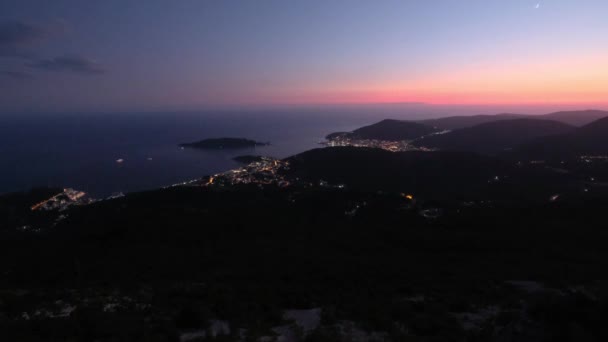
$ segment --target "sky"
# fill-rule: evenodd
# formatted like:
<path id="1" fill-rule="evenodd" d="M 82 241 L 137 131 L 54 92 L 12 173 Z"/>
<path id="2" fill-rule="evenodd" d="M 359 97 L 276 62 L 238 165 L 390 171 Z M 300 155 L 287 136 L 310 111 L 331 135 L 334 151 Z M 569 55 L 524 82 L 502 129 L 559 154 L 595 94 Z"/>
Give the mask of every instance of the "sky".
<path id="1" fill-rule="evenodd" d="M 0 3 L 0 111 L 143 110 L 218 108 L 292 105 L 398 103 L 420 102 L 439 105 L 550 104 L 578 105 L 582 107 L 605 106 L 608 101 L 608 1 L 602 0 L 384 0 L 380 1 L 344 0 L 246 0 L 159 0 L 131 1 L 5 0 Z"/>

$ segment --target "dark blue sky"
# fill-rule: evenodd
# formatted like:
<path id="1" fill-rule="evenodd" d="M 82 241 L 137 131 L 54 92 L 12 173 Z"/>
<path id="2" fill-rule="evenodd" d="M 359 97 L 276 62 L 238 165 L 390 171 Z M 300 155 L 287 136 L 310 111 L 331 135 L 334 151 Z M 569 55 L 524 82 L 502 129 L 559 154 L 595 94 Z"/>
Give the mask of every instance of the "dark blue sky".
<path id="1" fill-rule="evenodd" d="M 603 0 L 533 0 L 339 1 L 187 1 L 117 1 L 18 0 L 1 2 L 0 11 L 0 111 L 123 110 L 190 109 L 213 107 L 288 104 L 407 102 L 485 104 L 562 103 L 588 105 L 603 104 L 608 97 L 608 2 Z"/>

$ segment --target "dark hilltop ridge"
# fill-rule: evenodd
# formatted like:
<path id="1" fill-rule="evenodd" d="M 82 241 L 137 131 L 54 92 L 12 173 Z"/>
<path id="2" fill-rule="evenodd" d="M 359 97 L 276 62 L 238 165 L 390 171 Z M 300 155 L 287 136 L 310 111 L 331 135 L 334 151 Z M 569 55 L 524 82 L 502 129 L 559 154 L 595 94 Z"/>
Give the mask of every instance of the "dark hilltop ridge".
<path id="1" fill-rule="evenodd" d="M 546 136 L 568 133 L 574 131 L 575 127 L 557 121 L 536 119 L 522 118 L 524 119 L 512 119 L 489 122 L 451 131 L 444 134 L 437 134 L 421 138 L 413 142 L 414 146 L 443 150 L 468 151 L 486 154 L 495 154 L 518 146 L 533 139 Z"/>
<path id="2" fill-rule="evenodd" d="M 0 234 L 2 301 L 0 305 L 0 331 L 9 341 L 198 341 L 286 341 L 280 336 L 303 336 L 293 341 L 570 341 L 603 341 L 608 335 L 606 310 L 608 284 L 603 280 L 608 266 L 607 236 L 604 221 L 608 195 L 605 187 L 581 184 L 578 175 L 555 172 L 536 164 L 517 166 L 471 153 L 437 152 L 390 152 L 377 149 L 343 147 L 312 150 L 290 158 L 287 173 L 292 185 L 206 183 L 130 194 L 123 197 L 70 208 L 40 232 L 23 231 L 20 226 L 52 218 L 43 216 L 11 228 L 2 222 Z M 10 206 L 11 198 L 2 197 L 0 205 L 25 211 L 46 195 L 37 192 L 25 197 L 15 196 L 19 206 Z M 559 181 L 538 183 L 552 174 L 562 177 Z M 586 185 L 591 192 L 580 191 Z"/>
<path id="3" fill-rule="evenodd" d="M 351 132 L 340 132 L 329 134 L 327 137 L 328 141 L 338 137 L 344 137 L 352 139 L 371 139 L 391 141 L 412 140 L 435 132 L 438 130 L 430 126 L 414 122 L 390 119 L 386 119 L 374 124 L 359 128 Z"/>
<path id="4" fill-rule="evenodd" d="M 580 190 L 580 174 L 562 172 L 544 165 L 517 165 L 510 160 L 477 154 L 472 152 L 448 151 L 423 152 L 419 151 L 393 152 L 380 149 L 357 147 L 330 147 L 307 151 L 287 159 L 291 167 L 285 172 L 290 179 L 298 179 L 317 184 L 321 182 L 332 184 L 343 184 L 350 189 L 369 192 L 380 191 L 391 193 L 400 192 L 414 194 L 420 198 L 452 202 L 464 200 L 508 202 L 517 203 L 522 199 L 529 203 L 545 203 L 553 194 Z"/>
<path id="5" fill-rule="evenodd" d="M 608 117 L 608 111 L 594 110 L 584 110 L 580 111 L 563 111 L 540 115 L 533 115 L 506 113 L 491 115 L 457 116 L 452 116 L 435 119 L 431 119 L 418 121 L 419 123 L 431 126 L 441 130 L 451 130 L 458 129 L 495 121 L 527 118 L 532 119 L 555 120 L 570 125 L 580 127 L 604 117 Z"/>
<path id="6" fill-rule="evenodd" d="M 431 198 L 459 196 L 465 193 L 471 194 L 486 186 L 488 180 L 498 174 L 502 174 L 508 169 L 507 165 L 498 160 L 477 155 L 472 153 L 441 151 L 429 153 L 416 151 L 406 152 L 391 152 L 379 149 L 354 147 L 332 147 L 311 150 L 288 158 L 291 166 L 289 176 L 316 182 L 323 180 L 333 184 L 345 184 L 349 187 L 363 191 L 374 191 L 378 190 L 398 192 L 403 191 Z"/>
<path id="7" fill-rule="evenodd" d="M 252 147 L 269 145 L 269 143 L 259 142 L 253 140 L 242 138 L 215 138 L 211 139 L 206 139 L 195 142 L 189 143 L 183 143 L 178 146 L 185 147 L 203 149 L 236 149 Z"/>

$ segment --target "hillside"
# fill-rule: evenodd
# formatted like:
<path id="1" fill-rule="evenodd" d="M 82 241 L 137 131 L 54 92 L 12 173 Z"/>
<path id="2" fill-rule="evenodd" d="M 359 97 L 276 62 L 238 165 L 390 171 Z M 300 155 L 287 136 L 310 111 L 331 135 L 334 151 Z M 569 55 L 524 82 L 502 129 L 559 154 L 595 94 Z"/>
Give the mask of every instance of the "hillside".
<path id="1" fill-rule="evenodd" d="M 512 166 L 493 158 L 458 152 L 389 152 L 378 149 L 343 147 L 311 150 L 289 159 L 293 184 L 287 187 L 257 184 L 170 187 L 69 208 L 53 225 L 36 233 L 19 229 L 0 231 L 0 282 L 4 285 L 0 309 L 0 331 L 9 341 L 197 341 L 190 338 L 223 326 L 215 341 L 272 341 L 279 327 L 287 326 L 296 331 L 289 313 L 318 315 L 305 341 L 353 341 L 358 336 L 381 336 L 381 341 L 487 341 L 488 331 L 506 341 L 526 341 L 525 336 L 559 336 L 574 316 L 580 326 L 598 335 L 605 331 L 606 286 L 586 279 L 600 279 L 608 266 L 606 244 L 608 236 L 603 219 L 607 196 L 603 193 L 571 191 L 569 197 L 559 188 L 568 182 L 561 179 L 547 184 L 550 175 L 544 165 Z M 3 202 L 9 208 L 38 199 L 38 193 L 5 196 Z M 497 313 L 472 323 L 469 318 L 485 311 Z M 528 293 L 523 285 L 532 285 L 538 292 Z M 561 196 L 559 201 L 547 200 L 557 192 Z M 504 321 L 519 328 L 505 330 Z M 538 197 L 535 186 L 543 191 Z"/>
<path id="2" fill-rule="evenodd" d="M 593 122 L 569 133 L 539 138 L 524 144 L 517 148 L 511 155 L 518 158 L 551 159 L 576 157 L 582 155 L 608 155 L 608 117 Z"/>
<path id="3" fill-rule="evenodd" d="M 526 336 L 542 331 L 545 336 L 560 336 L 562 327 L 576 318 L 577 324 L 597 334 L 605 331 L 606 287 L 586 279 L 601 279 L 607 266 L 607 233 L 602 220 L 606 203 L 587 201 L 582 205 L 559 204 L 522 207 L 477 206 L 442 209 L 443 216 L 433 221 L 420 215 L 418 206 L 397 195 L 320 188 L 266 189 L 251 186 L 220 190 L 198 187 L 182 187 L 136 194 L 71 210 L 67 218 L 45 235 L 23 235 L 0 239 L 3 293 L 2 302 L 2 334 L 8 341 L 177 341 L 194 331 L 204 331 L 219 320 L 231 328 L 215 341 L 240 341 L 240 334 L 246 334 L 247 340 L 258 341 L 264 336 L 274 336 L 272 328 L 291 323 L 283 318 L 285 310 L 322 310 L 322 317 L 308 341 L 351 341 L 357 339 L 331 334 L 348 320 L 362 333 L 378 332 L 384 341 L 488 341 L 486 330 L 508 341 L 527 341 Z M 470 318 L 488 308 L 498 314 L 473 322 L 480 328 L 469 331 Z M 535 286 L 540 292 L 526 293 L 514 279 Z M 511 324 L 522 328 L 504 329 L 505 320 Z"/>
<path id="4" fill-rule="evenodd" d="M 520 114 L 502 113 L 504 114 L 488 115 L 458 116 L 453 116 L 434 119 L 423 120 L 418 122 L 426 125 L 434 127 L 441 130 L 452 130 L 475 126 L 477 125 L 495 121 L 508 120 L 520 118 L 527 118 L 529 115 Z"/>
<path id="5" fill-rule="evenodd" d="M 521 144 L 539 137 L 547 136 L 565 133 L 573 131 L 574 127 L 555 121 L 531 119 L 514 119 L 510 120 L 504 120 L 486 123 L 467 128 L 458 129 L 444 134 L 433 135 L 419 139 L 412 143 L 417 146 L 443 150 L 464 151 L 468 151 L 487 154 L 495 154 L 505 150 L 513 148 Z"/>
<path id="6" fill-rule="evenodd" d="M 602 118 L 608 117 L 608 111 L 594 110 L 585 110 L 581 111 L 562 111 L 548 114 L 540 116 L 544 119 L 554 120 L 580 127 L 591 123 Z"/>
<path id="7" fill-rule="evenodd" d="M 311 150 L 290 158 L 291 170 L 291 176 L 314 181 L 323 180 L 333 184 L 345 184 L 350 187 L 368 191 L 385 190 L 383 191 L 413 193 L 429 197 L 440 197 L 445 198 L 451 195 L 473 193 L 487 184 L 487 180 L 507 167 L 496 160 L 468 153 L 438 152 L 431 153 L 421 152 L 391 152 L 371 148 L 337 147 Z"/>
<path id="8" fill-rule="evenodd" d="M 455 116 L 446 117 L 435 119 L 431 119 L 419 121 L 419 123 L 431 126 L 443 130 L 452 130 L 464 128 L 490 122 L 523 118 L 535 119 L 552 120 L 557 121 L 574 126 L 583 126 L 604 117 L 608 117 L 608 111 L 594 110 L 583 110 L 581 111 L 563 111 L 540 115 L 532 115 L 507 113 L 492 115 Z"/>
<path id="9" fill-rule="evenodd" d="M 452 201 L 475 199 L 505 201 L 544 201 L 555 192 L 566 191 L 576 186 L 577 180 L 569 174 L 558 173 L 544 167 L 517 167 L 513 164 L 502 160 L 469 152 L 448 151 L 426 152 L 411 151 L 405 152 L 391 152 L 379 149 L 355 147 L 333 147 L 308 151 L 289 158 L 290 166 L 287 176 L 317 184 L 322 181 L 335 185 L 344 185 L 348 188 L 363 191 L 378 191 L 410 193 L 423 198 Z"/>
<path id="10" fill-rule="evenodd" d="M 385 119 L 377 123 L 359 128 L 350 133 L 332 133 L 326 137 L 330 140 L 339 136 L 344 136 L 353 139 L 371 139 L 392 141 L 411 140 L 430 134 L 437 131 L 436 129 L 430 126 L 414 122 L 389 119 Z"/>

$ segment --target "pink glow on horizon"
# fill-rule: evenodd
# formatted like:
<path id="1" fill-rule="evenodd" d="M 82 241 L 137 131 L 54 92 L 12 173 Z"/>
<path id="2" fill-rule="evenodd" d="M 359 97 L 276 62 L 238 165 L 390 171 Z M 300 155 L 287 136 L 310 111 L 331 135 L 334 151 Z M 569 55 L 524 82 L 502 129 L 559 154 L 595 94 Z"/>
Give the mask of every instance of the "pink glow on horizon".
<path id="1" fill-rule="evenodd" d="M 596 56 L 574 57 L 570 56 L 547 61 L 535 60 L 523 64 L 515 62 L 507 63 L 480 64 L 454 71 L 438 71 L 425 77 L 397 82 L 391 81 L 385 83 L 379 80 L 354 80 L 346 84 L 312 85 L 302 88 L 288 86 L 282 89 L 262 89 L 253 93 L 241 94 L 239 102 L 258 104 L 357 104 L 380 103 L 421 102 L 432 104 L 554 104 L 608 104 L 608 53 Z"/>

